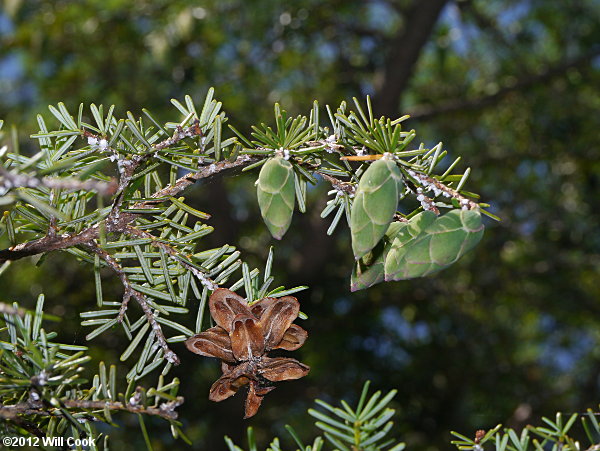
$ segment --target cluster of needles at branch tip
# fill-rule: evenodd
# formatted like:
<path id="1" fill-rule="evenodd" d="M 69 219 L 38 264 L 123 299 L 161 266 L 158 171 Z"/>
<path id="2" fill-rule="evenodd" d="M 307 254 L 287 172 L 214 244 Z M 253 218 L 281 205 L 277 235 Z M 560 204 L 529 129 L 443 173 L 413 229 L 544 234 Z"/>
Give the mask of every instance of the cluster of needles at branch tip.
<path id="1" fill-rule="evenodd" d="M 300 305 L 296 298 L 289 296 L 278 298 L 266 297 L 250 305 L 242 297 L 227 289 L 219 288 L 209 297 L 209 307 L 211 315 L 217 325 L 189 338 L 185 344 L 190 351 L 205 356 L 219 358 L 222 362 L 221 367 L 223 374 L 211 387 L 209 395 L 210 400 L 218 402 L 233 396 L 241 387 L 248 385 L 244 419 L 256 414 L 265 395 L 275 388 L 273 382 L 298 379 L 308 374 L 309 367 L 292 358 L 268 357 L 268 352 L 274 349 L 295 350 L 302 346 L 308 335 L 304 329 L 293 323 L 299 313 Z"/>

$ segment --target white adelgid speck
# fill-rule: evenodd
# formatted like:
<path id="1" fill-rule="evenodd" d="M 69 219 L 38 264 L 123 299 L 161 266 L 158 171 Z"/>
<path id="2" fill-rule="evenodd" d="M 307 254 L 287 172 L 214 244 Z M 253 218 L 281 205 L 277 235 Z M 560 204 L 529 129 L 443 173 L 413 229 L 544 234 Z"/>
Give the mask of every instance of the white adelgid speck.
<path id="1" fill-rule="evenodd" d="M 106 150 L 108 147 L 108 141 L 105 139 L 101 139 L 98 144 L 99 149 L 102 151 Z"/>
<path id="2" fill-rule="evenodd" d="M 97 145 L 98 145 L 98 140 L 97 138 L 92 136 L 88 136 L 88 140 L 87 141 L 89 145 L 93 147 Z"/>
<path id="3" fill-rule="evenodd" d="M 31 391 L 30 394 L 30 398 L 34 401 L 39 401 L 40 399 L 40 398 L 39 394 L 35 391 Z"/>
<path id="4" fill-rule="evenodd" d="M 367 154 L 367 150 L 365 146 L 361 147 L 363 148 L 357 150 L 356 153 L 357 156 L 363 156 Z"/>
<path id="5" fill-rule="evenodd" d="M 325 147 L 326 152 L 331 153 L 334 151 L 334 147 L 332 147 L 336 144 L 337 140 L 336 136 L 334 134 L 332 135 L 331 135 L 325 139 L 326 146 Z"/>
<path id="6" fill-rule="evenodd" d="M 469 204 L 469 200 L 465 198 L 464 198 L 460 200 L 461 205 L 465 206 Z"/>
<path id="7" fill-rule="evenodd" d="M 290 151 L 288 149 L 284 149 L 283 152 L 283 157 L 285 160 L 289 160 L 290 156 Z"/>
<path id="8" fill-rule="evenodd" d="M 39 375 L 38 378 L 38 384 L 42 386 L 46 384 L 48 380 L 48 375 L 46 371 L 44 370 L 42 370 Z"/>
<path id="9" fill-rule="evenodd" d="M 173 364 L 177 363 L 177 356 L 172 351 L 168 351 L 165 356 L 166 359 L 169 363 Z"/>

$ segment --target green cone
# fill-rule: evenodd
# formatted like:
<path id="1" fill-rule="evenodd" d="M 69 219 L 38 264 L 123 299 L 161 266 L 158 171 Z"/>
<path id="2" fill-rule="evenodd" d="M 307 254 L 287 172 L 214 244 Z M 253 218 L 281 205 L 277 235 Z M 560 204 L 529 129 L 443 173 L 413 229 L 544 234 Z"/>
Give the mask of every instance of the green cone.
<path id="1" fill-rule="evenodd" d="M 289 227 L 292 218 L 295 202 L 294 170 L 290 162 L 279 156 L 270 159 L 263 165 L 259 174 L 257 188 L 257 196 L 260 209 L 263 219 L 273 237 L 280 240 Z"/>
<path id="2" fill-rule="evenodd" d="M 361 178 L 356 193 L 352 207 L 350 224 L 353 250 L 355 258 L 358 259 L 374 248 L 384 235 L 390 224 L 396 211 L 401 181 L 401 174 L 396 164 L 392 160 L 380 159 L 370 165 Z"/>
<path id="3" fill-rule="evenodd" d="M 483 234 L 484 229 L 479 212 L 472 210 L 452 210 L 427 224 L 428 218 L 419 218 L 420 225 L 409 226 L 396 236 L 392 244 L 392 248 L 386 256 L 384 268 L 386 281 L 395 280 L 402 280 L 425 276 L 448 267 L 459 259 L 479 242 Z M 413 233 L 401 233 L 405 230 Z M 417 215 L 411 222 L 418 219 Z"/>

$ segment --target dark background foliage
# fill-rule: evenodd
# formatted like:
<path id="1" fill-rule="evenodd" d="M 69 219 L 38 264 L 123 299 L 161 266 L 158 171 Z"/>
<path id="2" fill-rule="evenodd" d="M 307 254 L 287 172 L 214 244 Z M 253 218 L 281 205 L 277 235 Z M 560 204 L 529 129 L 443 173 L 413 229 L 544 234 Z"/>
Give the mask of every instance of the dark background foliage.
<path id="1" fill-rule="evenodd" d="M 312 99 L 335 106 L 342 100 L 372 94 L 377 113 L 396 117 L 408 112 L 419 139 L 430 145 L 442 139 L 447 150 L 474 169 L 468 185 L 481 194 L 503 222 L 491 223 L 480 245 L 451 269 L 425 279 L 381 285 L 361 293 L 348 292 L 352 258 L 347 230 L 339 229 L 332 238 L 325 235 L 328 224 L 318 217 L 326 186 L 313 189 L 308 214 L 295 216 L 291 229 L 275 250 L 278 281 L 287 284 L 307 284 L 312 288 L 298 296 L 310 318 L 302 324 L 311 334 L 298 356 L 313 368 L 305 380 L 284 383 L 268 397 L 258 416 L 242 421 L 242 396 L 216 405 L 206 400 L 209 385 L 218 375 L 218 363 L 177 350 L 184 358 L 177 370 L 186 402 L 179 412 L 196 449 L 223 449 L 223 433 L 240 442 L 247 425 L 255 426 L 260 444 L 291 422 L 306 438 L 316 432 L 304 412 L 315 397 L 353 399 L 367 378 L 379 389 L 398 388 L 395 433 L 416 450 L 448 448 L 450 429 L 470 434 L 500 423 L 519 427 L 558 410 L 573 412 L 598 405 L 600 360 L 600 273 L 598 112 L 600 108 L 600 3 L 596 0 L 347 0 L 278 2 L 227 0 L 196 2 L 176 0 L 5 1 L 0 15 L 0 117 L 18 126 L 24 151 L 28 134 L 37 131 L 34 115 L 60 100 L 73 107 L 80 102 L 115 103 L 118 110 L 139 113 L 144 106 L 166 121 L 177 117 L 168 99 L 190 94 L 199 100 L 213 84 L 233 123 L 246 131 L 249 124 L 270 120 L 275 100 L 292 113 L 308 112 Z M 93 276 L 66 255 L 52 255 L 37 269 L 28 260 L 15 263 L 0 281 L 2 301 L 18 300 L 31 307 L 38 292 L 46 292 L 47 311 L 64 317 L 59 326 L 62 341 L 81 343 L 85 334 L 77 313 L 94 305 Z M 273 243 L 258 213 L 252 176 L 245 175 L 194 187 L 193 204 L 213 214 L 214 231 L 205 244 L 235 243 L 259 265 Z M 114 447 L 143 443 L 135 419 L 120 415 L 121 429 L 112 432 Z M 116 335 L 91 341 L 93 355 L 114 363 L 125 343 Z M 158 422 L 151 430 L 156 450 L 174 446 L 168 430 Z M 114 279 L 115 300 L 121 290 Z"/>

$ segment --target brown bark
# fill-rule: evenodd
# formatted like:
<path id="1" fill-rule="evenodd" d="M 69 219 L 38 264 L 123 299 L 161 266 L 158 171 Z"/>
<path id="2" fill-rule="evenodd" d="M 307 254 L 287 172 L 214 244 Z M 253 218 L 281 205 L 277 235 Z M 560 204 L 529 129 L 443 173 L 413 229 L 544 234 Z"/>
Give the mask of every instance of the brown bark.
<path id="1" fill-rule="evenodd" d="M 405 25 L 396 37 L 389 44 L 390 50 L 386 60 L 382 83 L 378 88 L 374 100 L 374 110 L 377 116 L 383 115 L 393 117 L 398 114 L 401 97 L 406 88 L 413 73 L 414 68 L 423 48 L 429 39 L 441 12 L 449 0 L 416 0 L 407 12 L 405 19 Z"/>

